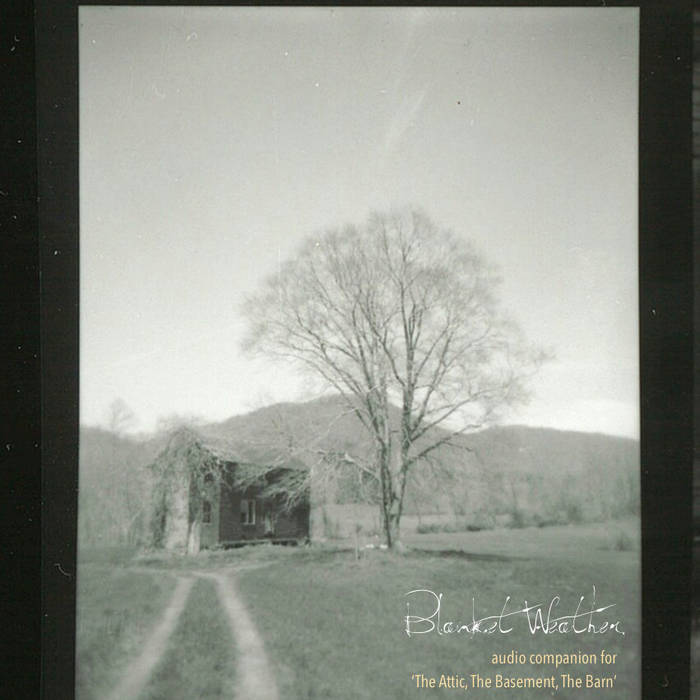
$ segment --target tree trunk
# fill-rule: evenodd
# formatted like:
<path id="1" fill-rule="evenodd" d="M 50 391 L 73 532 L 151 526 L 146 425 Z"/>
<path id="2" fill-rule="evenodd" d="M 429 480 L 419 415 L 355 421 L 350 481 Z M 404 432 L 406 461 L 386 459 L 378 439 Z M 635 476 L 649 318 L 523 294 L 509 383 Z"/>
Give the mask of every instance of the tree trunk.
<path id="1" fill-rule="evenodd" d="M 394 512 L 390 513 L 388 522 L 385 528 L 387 537 L 387 544 L 390 549 L 396 549 L 400 544 L 400 524 L 398 514 Z"/>
<path id="2" fill-rule="evenodd" d="M 387 545 L 389 549 L 402 549 L 400 538 L 400 523 L 403 512 L 403 506 L 406 489 L 407 470 L 402 468 L 396 476 L 398 483 L 398 490 L 392 488 L 387 495 L 386 505 L 382 512 L 383 520 L 383 526 Z"/>
<path id="3" fill-rule="evenodd" d="M 400 500 L 395 493 L 390 495 L 388 501 L 382 508 L 381 513 L 382 528 L 384 531 L 385 543 L 389 549 L 395 549 L 400 543 L 400 523 L 401 513 Z"/>
<path id="4" fill-rule="evenodd" d="M 401 549 L 400 536 L 400 522 L 405 494 L 408 469 L 408 455 L 409 443 L 405 436 L 408 428 L 404 427 L 400 451 L 398 451 L 392 443 L 388 428 L 389 424 L 388 419 L 381 426 L 385 432 L 377 440 L 376 451 L 381 490 L 381 501 L 380 512 L 386 544 L 389 549 Z M 404 416 L 404 422 L 410 420 Z"/>

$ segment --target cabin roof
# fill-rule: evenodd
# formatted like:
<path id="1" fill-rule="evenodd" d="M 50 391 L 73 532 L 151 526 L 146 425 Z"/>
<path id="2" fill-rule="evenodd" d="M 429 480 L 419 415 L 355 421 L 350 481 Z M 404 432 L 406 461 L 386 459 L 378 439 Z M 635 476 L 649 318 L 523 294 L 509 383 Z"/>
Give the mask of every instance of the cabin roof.
<path id="1" fill-rule="evenodd" d="M 232 439 L 209 435 L 193 428 L 185 427 L 174 432 L 163 452 L 167 452 L 174 445 L 181 447 L 186 444 L 196 445 L 223 462 L 235 463 L 268 467 L 277 467 L 296 470 L 307 470 L 308 466 L 301 460 L 293 456 L 286 450 L 267 444 L 261 440 L 241 438 Z"/>
<path id="2" fill-rule="evenodd" d="M 277 466 L 290 469 L 307 469 L 306 465 L 300 460 L 278 448 L 245 440 L 246 439 L 232 440 L 204 436 L 202 442 L 202 446 L 215 456 L 223 461 L 250 464 L 264 465 L 268 467 Z"/>

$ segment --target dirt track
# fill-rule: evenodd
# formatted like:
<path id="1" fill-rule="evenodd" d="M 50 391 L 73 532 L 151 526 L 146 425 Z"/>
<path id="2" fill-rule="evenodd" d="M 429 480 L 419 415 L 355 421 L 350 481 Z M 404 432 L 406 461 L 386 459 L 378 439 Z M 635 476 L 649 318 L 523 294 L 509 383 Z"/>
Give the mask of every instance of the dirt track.
<path id="1" fill-rule="evenodd" d="M 143 691 L 153 671 L 167 649 L 167 645 L 187 601 L 193 582 L 192 577 L 178 577 L 178 583 L 161 619 L 154 628 L 139 656 L 132 661 L 122 673 L 120 681 L 109 696 L 109 700 L 124 700 L 138 698 Z"/>
<path id="2" fill-rule="evenodd" d="M 245 606 L 237 592 L 231 576 L 219 573 L 210 573 L 198 572 L 199 575 L 216 581 L 220 601 L 227 615 L 237 647 L 237 689 L 236 696 L 242 699 L 255 698 L 255 700 L 278 700 L 279 696 L 276 684 L 259 634 Z"/>
<path id="3" fill-rule="evenodd" d="M 234 698 L 262 700 L 279 700 L 278 689 L 265 652 L 263 643 L 247 610 L 236 590 L 233 580 L 234 571 L 229 569 L 225 573 L 219 572 L 191 571 L 177 575 L 178 582 L 175 590 L 159 621 L 153 629 L 141 652 L 122 672 L 121 679 L 108 697 L 108 700 L 137 700 L 143 692 L 155 669 L 167 650 L 169 640 L 186 605 L 194 578 L 203 578 L 215 582 L 220 603 L 226 614 L 237 648 L 236 677 L 236 688 L 230 692 Z M 140 567 L 134 567 L 134 570 L 172 575 L 174 571 Z M 258 564 L 244 568 L 258 568 Z"/>

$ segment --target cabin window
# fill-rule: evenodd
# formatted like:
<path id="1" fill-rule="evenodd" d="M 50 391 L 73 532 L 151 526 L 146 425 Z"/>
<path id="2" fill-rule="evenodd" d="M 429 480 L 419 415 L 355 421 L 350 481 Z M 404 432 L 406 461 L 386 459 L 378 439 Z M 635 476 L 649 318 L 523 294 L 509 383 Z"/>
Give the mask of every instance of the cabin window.
<path id="1" fill-rule="evenodd" d="M 254 499 L 241 499 L 241 524 L 248 525 L 255 524 L 255 518 L 256 514 L 255 501 Z"/>
<path id="2" fill-rule="evenodd" d="M 202 521 L 205 525 L 211 523 L 211 503 L 207 500 L 203 500 L 202 505 Z"/>

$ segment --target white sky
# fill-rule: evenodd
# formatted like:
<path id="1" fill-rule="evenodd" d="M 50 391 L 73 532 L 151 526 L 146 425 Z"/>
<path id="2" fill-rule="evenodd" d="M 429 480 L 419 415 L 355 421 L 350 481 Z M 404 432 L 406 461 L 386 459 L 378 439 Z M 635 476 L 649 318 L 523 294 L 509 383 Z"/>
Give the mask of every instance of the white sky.
<path id="1" fill-rule="evenodd" d="M 435 221 L 471 239 L 503 272 L 502 300 L 534 342 L 554 347 L 557 358 L 538 375 L 532 404 L 507 418 L 511 422 L 638 436 L 637 175 L 638 12 L 635 8 L 567 9 L 521 8 L 149 8 L 80 7 L 81 324 L 81 423 L 104 423 L 110 402 L 123 397 L 139 419 L 138 430 L 150 430 L 158 417 L 178 412 L 218 420 L 276 400 L 294 400 L 302 387 L 284 368 L 243 360 L 238 347 L 243 328 L 236 307 L 308 234 L 327 226 L 363 221 L 371 210 L 411 204 L 422 206 Z"/>

